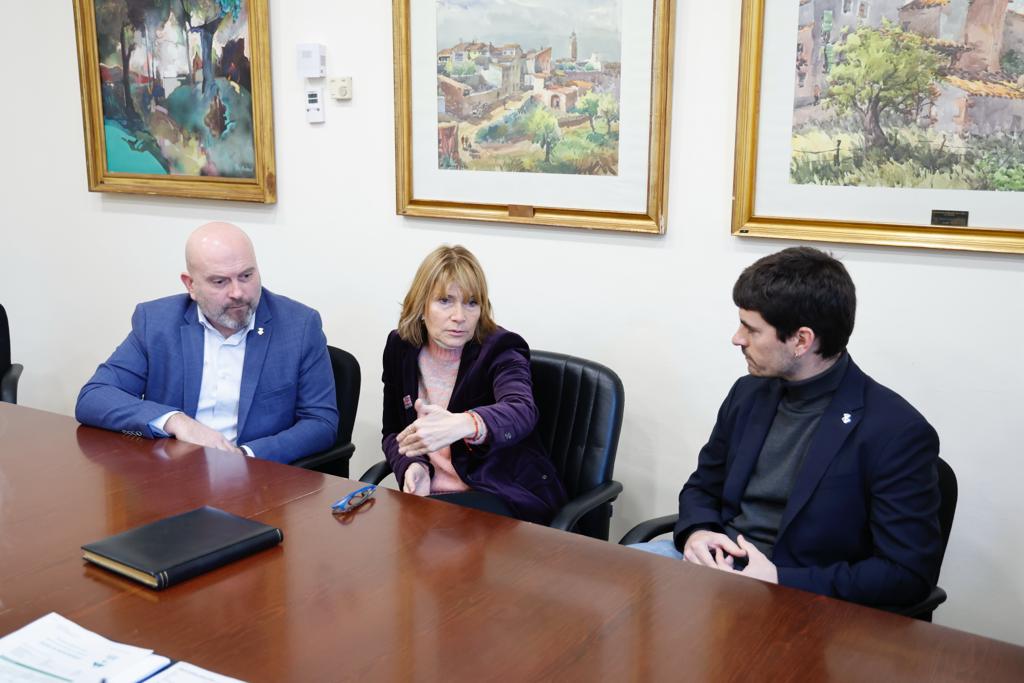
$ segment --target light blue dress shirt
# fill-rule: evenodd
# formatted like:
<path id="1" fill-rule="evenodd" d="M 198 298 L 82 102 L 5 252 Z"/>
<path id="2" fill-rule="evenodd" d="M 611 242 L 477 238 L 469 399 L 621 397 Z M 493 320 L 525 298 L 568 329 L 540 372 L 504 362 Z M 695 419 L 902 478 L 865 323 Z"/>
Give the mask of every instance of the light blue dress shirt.
<path id="1" fill-rule="evenodd" d="M 228 442 L 235 443 L 237 438 L 239 400 L 247 335 L 255 327 L 255 315 L 251 316 L 248 325 L 226 338 L 208 321 L 201 309 L 197 307 L 198 322 L 204 327 L 204 354 L 202 378 L 195 420 L 221 433 Z M 179 411 L 173 411 L 163 415 L 149 423 L 150 428 L 159 436 L 169 436 L 163 428 L 170 417 Z M 254 457 L 253 451 L 243 445 L 242 448 L 249 457 Z"/>

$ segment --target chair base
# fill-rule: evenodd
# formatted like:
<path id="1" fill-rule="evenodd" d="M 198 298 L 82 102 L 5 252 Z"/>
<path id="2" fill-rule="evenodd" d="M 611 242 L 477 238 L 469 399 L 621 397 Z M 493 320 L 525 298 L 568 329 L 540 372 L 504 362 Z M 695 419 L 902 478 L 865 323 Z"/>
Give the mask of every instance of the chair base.
<path id="1" fill-rule="evenodd" d="M 947 594 L 942 588 L 936 586 L 926 598 L 913 605 L 907 606 L 894 607 L 884 606 L 878 608 L 880 609 L 927 622 L 931 622 L 934 610 L 947 599 Z"/>
<path id="2" fill-rule="evenodd" d="M 349 476 L 350 461 L 355 449 L 354 444 L 348 443 L 335 446 L 324 452 L 304 457 L 290 463 L 291 465 L 323 473 L 346 478 Z"/>

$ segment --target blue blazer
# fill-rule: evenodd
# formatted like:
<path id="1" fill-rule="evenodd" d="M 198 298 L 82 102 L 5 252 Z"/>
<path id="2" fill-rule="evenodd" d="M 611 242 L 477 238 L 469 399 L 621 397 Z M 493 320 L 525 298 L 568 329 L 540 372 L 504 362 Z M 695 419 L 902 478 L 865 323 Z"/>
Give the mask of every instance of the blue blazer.
<path id="1" fill-rule="evenodd" d="M 315 310 L 264 289 L 255 316 L 255 328 L 247 336 L 240 391 L 237 444 L 250 447 L 257 457 L 286 463 L 328 448 L 336 441 L 338 418 L 334 381 L 320 318 Z M 186 293 L 139 304 L 132 315 L 132 331 L 80 391 L 75 416 L 83 424 L 153 438 L 148 422 L 175 409 L 195 418 L 201 384 L 204 354 L 204 329 L 198 320 L 196 304 Z"/>
<path id="2" fill-rule="evenodd" d="M 939 442 L 936 432 L 909 403 L 862 372 L 851 360 L 841 383 L 820 421 L 784 511 L 772 558 L 778 569 L 778 583 L 863 604 L 884 605 L 910 604 L 924 597 L 937 582 L 943 546 L 938 520 L 939 496 L 937 469 Z M 721 407 L 711 438 L 699 453 L 698 468 L 681 490 L 674 544 L 681 549 L 692 530 L 706 528 L 719 531 L 740 512 L 740 503 L 782 396 L 782 381 L 748 376 L 737 380 Z"/>

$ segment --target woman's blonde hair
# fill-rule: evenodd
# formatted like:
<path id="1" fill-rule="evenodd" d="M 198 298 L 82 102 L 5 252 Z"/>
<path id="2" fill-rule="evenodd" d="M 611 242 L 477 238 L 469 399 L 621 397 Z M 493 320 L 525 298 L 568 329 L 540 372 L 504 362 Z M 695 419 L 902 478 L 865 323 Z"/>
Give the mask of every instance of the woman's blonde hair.
<path id="1" fill-rule="evenodd" d="M 474 340 L 480 343 L 497 328 L 488 295 L 486 280 L 481 266 L 471 252 L 461 245 L 450 246 L 442 245 L 427 255 L 419 267 L 403 302 L 401 314 L 397 329 L 400 337 L 405 341 L 415 346 L 422 346 L 426 341 L 426 331 L 423 318 L 430 300 L 444 295 L 453 283 L 459 287 L 465 300 L 474 299 L 480 304 L 480 317 L 474 333 Z"/>

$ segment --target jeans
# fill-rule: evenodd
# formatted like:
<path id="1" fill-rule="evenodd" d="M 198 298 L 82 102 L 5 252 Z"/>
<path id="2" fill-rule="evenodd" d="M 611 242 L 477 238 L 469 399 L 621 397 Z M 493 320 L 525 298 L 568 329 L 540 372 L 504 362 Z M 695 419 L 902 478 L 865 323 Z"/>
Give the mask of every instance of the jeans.
<path id="1" fill-rule="evenodd" d="M 642 543 L 630 544 L 627 547 L 675 559 L 683 559 L 683 554 L 677 550 L 672 540 L 657 540 Z"/>

